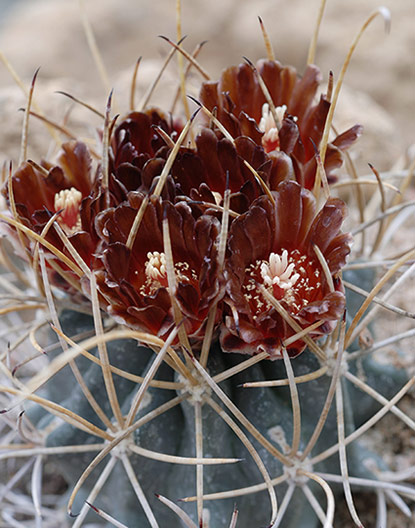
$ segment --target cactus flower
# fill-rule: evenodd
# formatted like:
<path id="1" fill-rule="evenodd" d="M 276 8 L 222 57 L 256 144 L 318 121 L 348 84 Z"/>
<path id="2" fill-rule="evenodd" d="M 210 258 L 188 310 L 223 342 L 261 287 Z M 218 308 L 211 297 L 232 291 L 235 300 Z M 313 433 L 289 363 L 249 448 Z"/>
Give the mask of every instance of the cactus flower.
<path id="1" fill-rule="evenodd" d="M 250 354 L 266 351 L 272 359 L 281 357 L 281 347 L 287 339 L 296 333 L 264 295 L 260 288 L 265 288 L 281 305 L 292 319 L 303 328 L 321 320 L 321 325 L 309 335 L 313 338 L 329 333 L 341 316 L 345 307 L 344 289 L 338 274 L 350 250 L 351 235 L 339 232 L 346 210 L 344 203 L 337 198 L 329 198 L 319 213 L 315 214 L 316 205 L 314 196 L 295 182 L 288 181 L 280 184 L 273 194 L 275 204 L 267 197 L 263 196 L 257 199 L 246 213 L 235 219 L 231 226 L 228 246 L 229 256 L 226 269 L 227 291 L 225 301 L 229 308 L 221 332 L 221 342 L 223 351 Z M 287 346 L 289 356 L 294 357 L 305 349 L 306 343 L 300 339 Z M 318 247 L 326 262 L 330 276 L 328 280 L 314 247 Z"/>

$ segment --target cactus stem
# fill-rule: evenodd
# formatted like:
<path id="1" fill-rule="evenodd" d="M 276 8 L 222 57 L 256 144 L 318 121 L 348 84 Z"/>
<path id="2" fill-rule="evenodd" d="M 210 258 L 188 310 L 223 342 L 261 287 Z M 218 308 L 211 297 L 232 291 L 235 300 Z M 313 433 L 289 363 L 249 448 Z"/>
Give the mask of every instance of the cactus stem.
<path id="1" fill-rule="evenodd" d="M 180 390 L 184 388 L 184 383 L 173 382 L 158 380 L 152 380 L 149 382 L 149 386 L 160 388 L 168 390 Z M 111 372 L 119 376 L 139 384 L 143 383 L 144 377 L 132 374 L 127 371 L 118 368 L 112 365 L 110 365 Z M 81 354 L 97 365 L 101 365 L 100 360 L 86 350 L 81 348 Z M 60 332 L 59 333 L 55 327 L 54 329 L 71 347 L 80 349 L 80 346 L 67 336 Z"/>
<path id="2" fill-rule="evenodd" d="M 99 305 L 98 296 L 98 292 L 94 275 L 91 273 L 89 274 L 91 293 L 91 298 L 93 311 L 95 332 L 99 340 L 98 343 L 98 350 L 103 377 L 111 408 L 119 426 L 123 425 L 124 421 L 114 384 L 112 374 L 109 365 L 109 360 L 105 342 L 99 337 L 103 336 L 103 331 L 102 320 Z"/>
<path id="3" fill-rule="evenodd" d="M 73 347 L 60 357 L 52 361 L 47 368 L 32 378 L 28 386 L 29 390 L 35 391 L 66 364 L 71 359 L 81 354 L 97 364 L 101 366 L 101 361 L 86 351 L 96 346 L 100 342 L 107 342 L 119 339 L 134 339 L 149 346 L 157 351 L 164 346 L 164 342 L 156 336 L 146 333 L 127 329 L 117 330 L 113 330 L 99 337 L 95 335 L 79 344 L 75 343 L 62 333 L 55 327 L 51 325 L 52 329 L 69 343 Z M 186 368 L 173 350 L 169 350 L 172 361 L 168 362 L 169 357 L 165 359 L 173 369 L 180 373 L 186 379 L 192 379 L 192 375 Z M 159 381 L 153 385 L 171 389 L 182 388 L 182 385 L 175 386 L 175 384 Z M 134 376 L 123 374 L 126 378 L 141 383 L 144 378 L 138 376 Z M 121 375 L 125 372 L 110 365 L 110 370 L 114 373 Z"/>
<path id="4" fill-rule="evenodd" d="M 259 432 L 230 399 L 210 376 L 207 372 L 194 357 L 191 357 L 193 363 L 198 371 L 202 376 L 202 377 L 236 418 L 240 421 L 259 443 L 265 447 L 272 455 L 283 463 L 291 467 L 292 463 L 291 460 L 284 455 L 277 449 Z"/>
<path id="5" fill-rule="evenodd" d="M 272 511 L 271 516 L 271 524 L 274 522 L 277 514 L 277 500 L 274 488 L 268 472 L 261 458 L 248 438 L 229 415 L 225 412 L 223 408 L 219 405 L 210 397 L 206 397 L 206 401 L 210 406 L 225 422 L 234 432 L 238 438 L 244 445 L 255 462 L 264 479 L 264 489 L 267 489 L 270 499 Z M 233 492 L 230 492 L 230 497 L 234 497 Z"/>

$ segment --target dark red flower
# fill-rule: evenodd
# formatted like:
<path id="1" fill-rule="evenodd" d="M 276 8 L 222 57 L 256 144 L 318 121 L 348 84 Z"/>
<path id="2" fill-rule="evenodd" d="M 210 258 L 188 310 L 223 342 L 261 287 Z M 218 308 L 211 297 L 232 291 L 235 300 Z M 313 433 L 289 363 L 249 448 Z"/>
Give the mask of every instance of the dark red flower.
<path id="1" fill-rule="evenodd" d="M 109 170 L 111 177 L 109 185 L 111 191 L 117 198 L 118 204 L 125 200 L 128 192 L 137 190 L 146 192 L 150 189 L 155 177 L 160 175 L 170 150 L 165 141 L 157 131 L 157 127 L 162 130 L 175 142 L 182 128 L 181 123 L 175 122 L 158 109 L 152 108 L 144 112 L 131 112 L 119 123 L 114 132 L 111 143 L 110 154 L 110 165 Z"/>
<path id="2" fill-rule="evenodd" d="M 246 159 L 267 183 L 270 178 L 271 164 L 263 151 L 250 138 L 244 137 L 237 138 L 234 146 L 231 141 L 224 138 L 218 139 L 214 132 L 207 128 L 202 128 L 196 137 L 194 149 L 181 149 L 172 167 L 172 175 L 176 188 L 176 193 L 190 198 L 195 201 L 205 202 L 205 206 L 212 204 L 221 205 L 228 184 L 231 194 L 230 209 L 239 213 L 246 211 L 252 201 L 264 192 L 252 172 L 244 163 Z"/>
<path id="3" fill-rule="evenodd" d="M 313 188 L 316 169 L 315 153 L 313 143 L 318 146 L 321 140 L 330 104 L 323 94 L 316 102 L 317 91 L 321 81 L 320 69 L 313 65 L 308 66 L 302 78 L 292 66 L 282 66 L 278 61 L 262 60 L 257 63 L 257 70 L 265 83 L 275 107 L 279 123 L 275 121 L 253 68 L 247 64 L 230 67 L 223 72 L 219 81 L 203 83 L 200 95 L 201 102 L 210 110 L 216 109 L 218 119 L 234 138 L 243 135 L 250 137 L 268 153 L 274 164 L 280 161 L 283 152 L 291 158 L 292 170 L 298 182 L 309 189 Z M 333 178 L 332 171 L 340 166 L 343 161 L 342 151 L 350 146 L 361 133 L 361 126 L 357 124 L 329 144 L 325 164 L 325 168 L 329 181 Z"/>
<path id="4" fill-rule="evenodd" d="M 77 141 L 71 141 L 63 144 L 54 164 L 45 161 L 41 163 L 44 170 L 26 162 L 22 163 L 12 176 L 12 189 L 18 217 L 23 224 L 38 234 L 42 234 L 46 240 L 71 260 L 75 260 L 59 235 L 57 225 L 61 228 L 84 262 L 90 267 L 98 238 L 94 230 L 94 217 L 98 211 L 100 188 L 98 174 L 93 175 L 91 154 L 84 143 Z M 74 287 L 75 282 L 79 281 L 79 277 L 59 258 L 55 254 L 44 247 L 49 281 L 56 286 L 79 299 L 80 288 Z M 16 252 L 27 258 L 15 231 L 12 227 L 11 233 Z M 27 254 L 34 255 L 35 242 L 30 237 L 22 236 Z M 45 232 L 45 227 L 55 213 L 59 213 L 54 222 Z M 9 205 L 10 201 L 7 184 L 2 191 Z M 100 208 L 105 207 L 101 199 Z"/>
<path id="5" fill-rule="evenodd" d="M 330 332 L 343 313 L 345 302 L 344 290 L 338 274 L 350 250 L 351 235 L 339 232 L 346 211 L 344 203 L 337 198 L 329 198 L 320 212 L 315 216 L 316 206 L 314 196 L 295 182 L 288 181 L 280 184 L 273 194 L 275 205 L 265 196 L 258 198 L 246 213 L 234 220 L 231 227 L 228 246 L 229 256 L 226 269 L 227 281 L 227 294 L 225 301 L 230 309 L 221 330 L 221 343 L 224 351 L 251 354 L 265 351 L 273 358 L 281 357 L 281 344 L 296 333 L 261 292 L 260 286 L 264 287 L 303 329 L 319 320 L 323 323 L 309 335 L 314 338 Z M 318 247 L 326 260 L 334 286 L 332 292 L 314 247 Z M 307 346 L 303 340 L 298 340 L 286 347 L 291 358 L 297 355 Z"/>
<path id="6" fill-rule="evenodd" d="M 195 219 L 189 206 L 182 201 L 174 205 L 170 202 L 152 198 L 147 207 L 131 250 L 126 245 L 134 219 L 143 199 L 143 194 L 136 192 L 131 192 L 128 202 L 107 210 L 96 218 L 97 229 L 103 242 L 99 258 L 96 263 L 97 285 L 109 304 L 106 309 L 115 318 L 131 327 L 166 338 L 175 324 L 168 283 L 162 231 L 163 214 L 168 219 L 177 287 L 175 298 L 184 320 L 184 327 L 193 345 L 202 339 L 208 313 L 213 301 L 217 300 L 221 291 L 217 273 L 217 239 L 219 231 L 219 224 L 215 217 L 205 215 Z"/>
<path id="7" fill-rule="evenodd" d="M 82 221 L 82 202 L 90 194 L 93 184 L 94 178 L 92 174 L 92 160 L 88 149 L 82 142 L 71 141 L 62 145 L 62 149 L 58 155 L 56 164 L 43 163 L 47 171 L 47 175 L 25 161 L 14 173 L 12 179 L 13 194 L 17 212 L 20 219 L 25 225 L 40 234 L 53 214 L 60 212 L 56 221 L 88 262 L 92 251 L 90 235 L 90 225 Z M 52 225 L 46 236 L 47 240 L 62 250 L 63 245 L 54 227 Z M 4 187 L 3 193 L 9 202 L 8 188 Z M 33 244 L 28 242 L 28 247 L 30 251 Z"/>

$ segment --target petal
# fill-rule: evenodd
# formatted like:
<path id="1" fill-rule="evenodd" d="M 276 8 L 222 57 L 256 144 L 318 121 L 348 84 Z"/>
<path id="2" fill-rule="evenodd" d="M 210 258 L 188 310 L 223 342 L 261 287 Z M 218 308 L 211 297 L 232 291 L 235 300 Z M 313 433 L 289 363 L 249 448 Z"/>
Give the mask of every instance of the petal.
<path id="1" fill-rule="evenodd" d="M 342 223 L 346 215 L 346 206 L 343 201 L 337 198 L 329 198 L 324 206 L 315 219 L 309 233 L 308 240 L 310 247 L 310 251 L 312 251 L 312 246 L 316 244 L 325 255 L 326 249 L 339 232 Z"/>

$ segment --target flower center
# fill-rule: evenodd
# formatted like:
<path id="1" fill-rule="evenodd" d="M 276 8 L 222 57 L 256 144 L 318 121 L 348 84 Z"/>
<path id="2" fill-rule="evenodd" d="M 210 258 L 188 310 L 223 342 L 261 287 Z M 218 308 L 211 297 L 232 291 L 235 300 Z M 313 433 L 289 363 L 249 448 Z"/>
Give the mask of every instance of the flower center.
<path id="1" fill-rule="evenodd" d="M 148 252 L 147 255 L 148 260 L 145 264 L 145 273 L 148 280 L 152 283 L 158 283 L 159 286 L 166 287 L 168 283 L 167 279 L 166 262 L 165 253 L 153 252 Z"/>
<path id="2" fill-rule="evenodd" d="M 67 235 L 71 235 L 77 231 L 81 230 L 80 205 L 82 198 L 82 193 L 73 187 L 69 189 L 65 189 L 55 194 L 54 201 L 55 212 L 62 210 L 58 218 L 58 222 Z"/>
<path id="3" fill-rule="evenodd" d="M 147 252 L 147 260 L 145 264 L 145 281 L 140 288 L 140 292 L 145 295 L 153 295 L 160 287 L 168 288 L 168 283 L 166 263 L 166 258 L 163 252 L 154 251 L 154 252 Z M 198 284 L 198 277 L 195 271 L 191 268 L 189 264 L 185 262 L 179 262 L 174 264 L 174 269 L 177 281 L 190 283 L 194 284 Z M 134 272 L 138 275 L 138 271 Z"/>
<path id="4" fill-rule="evenodd" d="M 279 137 L 278 128 L 274 118 L 270 109 L 268 103 L 264 103 L 262 107 L 262 116 L 258 126 L 260 131 L 264 133 L 262 140 L 262 144 L 264 149 L 267 153 L 273 150 L 279 150 Z M 281 105 L 283 106 L 276 107 L 276 113 L 279 123 L 281 123 L 284 117 L 284 115 L 287 109 L 286 105 Z"/>
<path id="5" fill-rule="evenodd" d="M 275 253 L 271 253 L 268 262 L 265 261 L 260 264 L 260 272 L 264 285 L 268 287 L 272 286 L 274 297 L 279 300 L 283 298 L 286 290 L 291 289 L 297 282 L 300 276 L 298 273 L 294 273 L 295 265 L 292 261 L 289 265 L 288 262 L 288 254 L 287 250 L 283 250 L 282 256 Z"/>
<path id="6" fill-rule="evenodd" d="M 259 316 L 267 313 L 273 306 L 264 298 L 258 290 L 258 284 L 262 284 L 278 301 L 282 302 L 285 307 L 291 314 L 295 314 L 310 303 L 321 297 L 321 282 L 320 277 L 321 273 L 319 264 L 306 255 L 302 255 L 297 249 L 290 251 L 284 250 L 279 254 L 272 252 L 267 260 L 258 260 L 245 269 L 245 280 L 242 286 L 244 296 L 249 305 L 255 319 Z"/>

